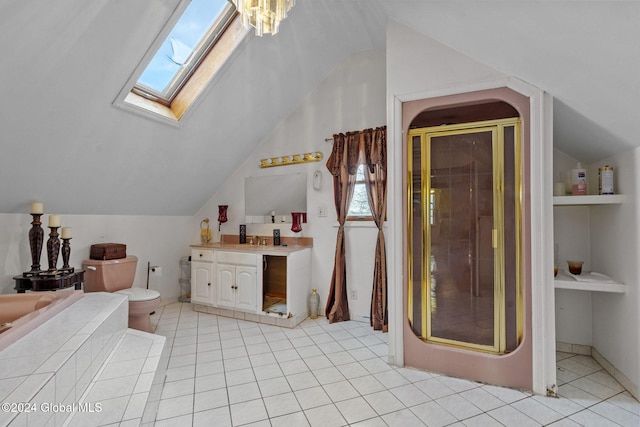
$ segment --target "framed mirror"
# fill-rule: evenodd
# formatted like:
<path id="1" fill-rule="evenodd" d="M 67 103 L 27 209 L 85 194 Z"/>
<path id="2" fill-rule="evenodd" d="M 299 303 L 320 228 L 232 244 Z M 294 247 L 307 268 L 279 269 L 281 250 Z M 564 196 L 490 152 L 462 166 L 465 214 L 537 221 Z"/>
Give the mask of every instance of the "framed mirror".
<path id="1" fill-rule="evenodd" d="M 272 212 L 274 223 L 291 223 L 291 212 L 307 212 L 307 188 L 306 175 L 301 173 L 282 175 L 273 175 L 245 178 L 245 207 L 246 223 L 260 224 L 272 222 Z"/>

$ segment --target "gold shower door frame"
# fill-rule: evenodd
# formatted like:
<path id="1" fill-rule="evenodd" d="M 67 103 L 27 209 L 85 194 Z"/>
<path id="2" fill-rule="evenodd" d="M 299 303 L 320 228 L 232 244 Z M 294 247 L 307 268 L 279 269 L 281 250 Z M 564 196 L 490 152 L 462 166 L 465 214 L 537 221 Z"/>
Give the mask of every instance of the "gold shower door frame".
<path id="1" fill-rule="evenodd" d="M 420 322 L 421 339 L 428 342 L 492 353 L 503 354 L 507 352 L 505 277 L 504 175 L 505 169 L 504 151 L 505 147 L 505 128 L 513 128 L 513 162 L 515 194 L 515 219 L 515 308 L 517 344 L 522 341 L 523 328 L 522 275 L 521 246 L 522 210 L 521 124 L 519 118 L 511 118 L 453 125 L 447 125 L 410 130 L 407 139 L 408 148 L 407 171 L 407 220 L 408 277 L 407 312 L 409 323 L 413 327 L 415 320 Z M 432 213 L 431 196 L 433 189 L 431 185 L 431 139 L 437 137 L 491 132 L 492 138 L 493 200 L 493 216 L 492 245 L 494 253 L 494 285 L 493 346 L 455 340 L 432 335 L 431 320 L 436 301 L 432 294 L 431 237 L 431 217 Z M 420 319 L 414 319 L 414 300 L 413 229 L 414 224 L 413 211 L 414 196 L 413 167 L 414 138 L 418 137 L 421 151 L 420 195 L 422 226 L 421 234 L 422 248 Z"/>

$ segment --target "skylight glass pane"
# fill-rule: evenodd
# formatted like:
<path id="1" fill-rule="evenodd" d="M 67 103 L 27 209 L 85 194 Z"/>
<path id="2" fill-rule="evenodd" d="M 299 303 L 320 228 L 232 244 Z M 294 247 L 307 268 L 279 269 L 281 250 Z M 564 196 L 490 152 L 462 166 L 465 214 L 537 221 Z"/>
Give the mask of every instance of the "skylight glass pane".
<path id="1" fill-rule="evenodd" d="M 192 0 L 140 77 L 138 83 L 166 96 L 172 82 L 179 72 L 190 65 L 191 55 L 205 37 L 213 24 L 222 14 L 228 4 L 228 0 Z"/>

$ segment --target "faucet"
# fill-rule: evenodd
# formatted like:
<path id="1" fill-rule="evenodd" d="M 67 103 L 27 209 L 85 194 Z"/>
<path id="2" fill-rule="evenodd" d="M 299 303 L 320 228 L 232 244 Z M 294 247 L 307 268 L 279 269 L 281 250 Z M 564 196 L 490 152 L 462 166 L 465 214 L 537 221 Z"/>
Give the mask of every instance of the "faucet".
<path id="1" fill-rule="evenodd" d="M 262 245 L 266 246 L 267 244 L 267 237 L 263 237 L 262 242 L 261 240 L 261 245 Z"/>

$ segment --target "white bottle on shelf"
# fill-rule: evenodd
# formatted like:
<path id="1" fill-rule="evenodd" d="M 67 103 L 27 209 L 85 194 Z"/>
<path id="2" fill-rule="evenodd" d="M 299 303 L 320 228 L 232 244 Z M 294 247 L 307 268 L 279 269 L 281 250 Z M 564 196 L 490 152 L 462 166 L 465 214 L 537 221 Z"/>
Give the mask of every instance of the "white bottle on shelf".
<path id="1" fill-rule="evenodd" d="M 577 163 L 576 168 L 571 170 L 572 194 L 575 195 L 587 195 L 587 174 L 586 170 L 581 163 Z"/>

